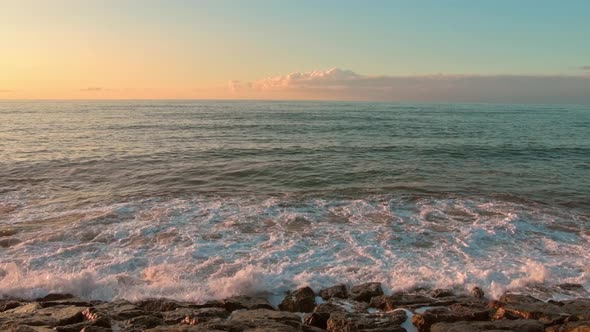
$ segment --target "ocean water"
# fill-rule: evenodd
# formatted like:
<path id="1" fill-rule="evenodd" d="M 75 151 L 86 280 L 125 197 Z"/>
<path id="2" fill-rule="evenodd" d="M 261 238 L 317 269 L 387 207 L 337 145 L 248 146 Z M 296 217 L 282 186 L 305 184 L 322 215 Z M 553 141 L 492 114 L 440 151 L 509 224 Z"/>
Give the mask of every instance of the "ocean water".
<path id="1" fill-rule="evenodd" d="M 580 283 L 590 291 L 590 107 L 576 106 L 224 101 L 47 101 L 29 102 L 1 101 L 0 106 L 0 295 L 33 297 L 52 292 L 70 292 L 88 299 L 135 299 L 157 296 L 199 301 L 241 294 L 266 296 L 276 301 L 284 291 L 307 284 L 316 289 L 338 283 L 381 281 L 388 292 L 421 287 L 448 287 L 462 290 L 478 285 L 493 297 L 507 290 L 540 289 L 564 282 Z"/>

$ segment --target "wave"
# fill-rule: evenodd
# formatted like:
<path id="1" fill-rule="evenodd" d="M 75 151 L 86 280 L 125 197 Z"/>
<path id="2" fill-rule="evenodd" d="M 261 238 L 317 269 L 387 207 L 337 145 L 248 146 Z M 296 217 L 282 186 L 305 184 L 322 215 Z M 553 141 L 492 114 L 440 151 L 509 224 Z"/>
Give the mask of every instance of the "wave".
<path id="1" fill-rule="evenodd" d="M 271 299 L 281 297 L 284 291 L 306 285 L 316 289 L 339 283 L 383 282 L 387 292 L 423 287 L 467 289 L 477 285 L 495 298 L 507 290 L 516 290 L 538 284 L 579 283 L 590 289 L 590 233 L 587 228 L 588 216 L 575 211 L 526 202 L 494 199 L 427 196 L 368 195 L 361 198 L 334 198 L 290 195 L 275 197 L 253 195 L 236 197 L 198 196 L 179 198 L 155 198 L 88 204 L 75 209 L 59 203 L 39 205 L 27 197 L 3 196 L 0 205 L 0 244 L 4 246 L 0 262 L 0 295 L 33 298 L 52 292 L 69 292 L 88 299 L 111 300 L 121 298 L 133 300 L 157 296 L 196 301 L 222 298 L 234 295 L 265 295 Z"/>

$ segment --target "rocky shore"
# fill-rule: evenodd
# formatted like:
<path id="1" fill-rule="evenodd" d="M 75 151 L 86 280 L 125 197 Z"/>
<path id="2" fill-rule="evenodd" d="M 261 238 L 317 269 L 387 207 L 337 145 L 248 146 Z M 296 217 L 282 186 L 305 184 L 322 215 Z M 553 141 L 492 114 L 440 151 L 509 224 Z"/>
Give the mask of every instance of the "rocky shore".
<path id="1" fill-rule="evenodd" d="M 35 300 L 4 298 L 0 300 L 0 331 L 37 332 L 53 331 L 68 332 L 145 331 L 153 332 L 170 331 L 286 332 L 304 331 L 308 332 L 335 331 L 356 332 L 409 332 L 414 331 L 451 332 L 470 331 L 581 332 L 590 331 L 590 297 L 563 301 L 544 301 L 527 294 L 506 293 L 497 300 L 489 300 L 480 288 L 476 287 L 469 294 L 443 289 L 428 290 L 422 289 L 385 296 L 380 283 L 375 282 L 349 287 L 338 285 L 316 292 L 307 286 L 288 293 L 278 307 L 274 307 L 264 298 L 241 296 L 203 303 L 180 302 L 168 299 L 148 299 L 136 302 L 121 300 L 110 302 L 86 301 L 67 294 L 51 294 Z M 575 284 L 565 284 L 557 287 L 574 289 L 582 287 Z"/>

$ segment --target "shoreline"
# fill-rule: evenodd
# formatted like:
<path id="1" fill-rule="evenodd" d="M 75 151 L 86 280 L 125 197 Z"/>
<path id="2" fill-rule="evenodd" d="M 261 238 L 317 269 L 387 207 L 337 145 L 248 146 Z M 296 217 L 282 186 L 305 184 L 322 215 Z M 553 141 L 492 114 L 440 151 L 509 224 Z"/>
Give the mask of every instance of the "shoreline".
<path id="1" fill-rule="evenodd" d="M 481 288 L 475 286 L 469 293 L 446 289 L 419 289 L 385 295 L 381 283 L 372 282 L 350 287 L 342 284 L 319 290 L 304 287 L 287 293 L 278 306 L 273 306 L 266 298 L 251 296 L 238 296 L 200 303 L 173 300 L 164 298 L 146 299 L 135 302 L 125 300 L 105 301 L 87 301 L 68 294 L 53 293 L 34 300 L 11 298 L 0 299 L 0 331 L 43 332 L 53 331 L 70 332 L 147 331 L 151 332 L 168 331 L 226 331 L 231 332 L 298 331 L 319 332 L 323 331 L 408 332 L 419 332 L 488 331 L 493 330 L 516 331 L 576 332 L 590 331 L 590 296 L 560 301 L 552 300 L 544 301 L 529 294 L 507 292 L 496 300 L 488 298 Z M 581 284 L 561 284 L 560 289 L 586 292 Z"/>

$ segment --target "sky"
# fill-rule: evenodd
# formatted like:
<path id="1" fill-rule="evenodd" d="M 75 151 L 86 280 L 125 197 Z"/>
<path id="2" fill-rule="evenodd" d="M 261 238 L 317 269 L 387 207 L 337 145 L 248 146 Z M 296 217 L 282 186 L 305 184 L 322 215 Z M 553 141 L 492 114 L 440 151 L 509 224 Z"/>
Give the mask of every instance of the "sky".
<path id="1" fill-rule="evenodd" d="M 293 0 L 160 0 L 0 0 L 0 99 L 301 99 L 472 102 L 590 103 L 590 1 L 501 0 L 493 1 L 454 0 L 373 1 Z"/>

